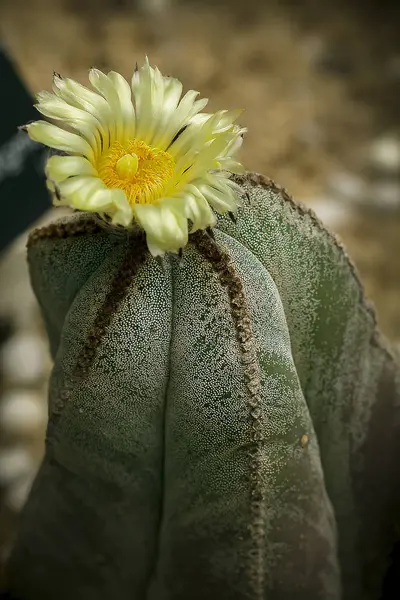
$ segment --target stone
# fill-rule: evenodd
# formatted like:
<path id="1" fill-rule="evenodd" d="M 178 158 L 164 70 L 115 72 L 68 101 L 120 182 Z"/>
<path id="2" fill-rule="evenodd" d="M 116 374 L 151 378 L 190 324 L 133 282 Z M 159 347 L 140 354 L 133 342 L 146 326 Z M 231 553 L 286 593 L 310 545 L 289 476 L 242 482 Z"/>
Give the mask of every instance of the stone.
<path id="1" fill-rule="evenodd" d="M 12 447 L 0 449 L 0 485 L 7 488 L 12 482 L 31 474 L 34 471 L 36 471 L 36 466 L 33 458 L 29 452 L 28 449 L 21 445 Z"/>
<path id="2" fill-rule="evenodd" d="M 349 200 L 355 203 L 360 203 L 364 201 L 367 193 L 367 184 L 362 178 L 352 173 L 344 172 L 338 172 L 330 177 L 329 184 L 331 191 L 337 196 L 345 200 Z"/>
<path id="3" fill-rule="evenodd" d="M 369 154 L 369 159 L 372 167 L 390 173 L 400 171 L 400 140 L 394 136 L 389 134 L 376 140 L 371 146 Z"/>
<path id="4" fill-rule="evenodd" d="M 370 203 L 380 207 L 378 208 L 389 209 L 393 209 L 400 208 L 400 181 L 386 180 L 373 183 L 370 188 Z"/>
<path id="5" fill-rule="evenodd" d="M 22 434 L 34 432 L 44 425 L 47 417 L 47 412 L 46 407 L 40 395 L 33 391 L 21 389 L 7 391 L 0 400 L 0 427 L 3 432 L 14 434 Z"/>
<path id="6" fill-rule="evenodd" d="M 5 505 L 9 508 L 15 512 L 19 512 L 23 507 L 27 499 L 29 493 L 32 486 L 33 480 L 35 476 L 35 471 L 28 476 L 20 479 L 14 482 L 7 490 L 5 494 L 4 501 Z"/>
<path id="7" fill-rule="evenodd" d="M 0 367 L 3 376 L 6 383 L 13 384 L 31 385 L 42 380 L 47 375 L 46 355 L 47 351 L 45 341 L 37 334 L 21 332 L 10 338 L 3 346 L 0 353 Z"/>

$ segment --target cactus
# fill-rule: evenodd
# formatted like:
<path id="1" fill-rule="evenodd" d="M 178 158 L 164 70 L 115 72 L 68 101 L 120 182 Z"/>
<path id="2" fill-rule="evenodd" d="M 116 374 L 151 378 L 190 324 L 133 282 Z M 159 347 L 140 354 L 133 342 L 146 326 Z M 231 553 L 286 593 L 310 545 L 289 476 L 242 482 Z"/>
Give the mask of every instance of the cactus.
<path id="1" fill-rule="evenodd" d="M 219 215 L 216 229 L 192 234 L 181 258 L 170 254 L 157 261 L 148 253 L 142 232 L 111 228 L 89 214 L 75 215 L 31 234 L 28 254 L 32 284 L 42 309 L 55 362 L 51 378 L 46 453 L 23 514 L 18 538 L 8 566 L 9 591 L 21 600 L 168 599 L 378 600 L 393 541 L 400 497 L 396 463 L 400 457 L 399 413 L 400 393 L 399 368 L 386 342 L 381 338 L 354 269 L 341 246 L 316 218 L 270 181 L 254 173 L 234 177 L 245 195 L 236 220 Z"/>

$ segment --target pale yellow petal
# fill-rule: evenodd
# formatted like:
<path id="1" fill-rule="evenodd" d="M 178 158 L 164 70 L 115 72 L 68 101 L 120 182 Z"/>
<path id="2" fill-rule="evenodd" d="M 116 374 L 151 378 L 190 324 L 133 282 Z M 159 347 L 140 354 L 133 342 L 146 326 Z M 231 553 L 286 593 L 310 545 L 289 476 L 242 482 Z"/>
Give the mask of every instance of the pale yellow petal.
<path id="1" fill-rule="evenodd" d="M 123 137 L 123 130 L 124 126 L 121 113 L 119 99 L 117 91 L 112 81 L 104 73 L 97 69 L 94 68 L 89 71 L 89 79 L 93 87 L 103 96 L 111 110 L 113 116 L 112 120 L 109 120 L 110 138 L 110 143 L 116 140 L 121 140 Z"/>
<path id="2" fill-rule="evenodd" d="M 155 239 L 154 239 L 149 235 L 147 235 L 146 238 L 147 246 L 150 252 L 150 254 L 154 257 L 156 257 L 165 255 L 165 249 L 158 244 Z"/>
<path id="3" fill-rule="evenodd" d="M 191 114 L 193 113 L 195 100 L 199 93 L 199 92 L 190 89 L 180 101 L 177 107 L 169 117 L 168 121 L 164 121 L 162 128 L 163 136 L 161 143 L 161 145 L 165 144 L 165 140 L 170 145 L 175 135 L 184 127 L 189 124 Z"/>
<path id="4" fill-rule="evenodd" d="M 88 194 L 95 190 L 105 188 L 104 184 L 98 177 L 84 176 L 73 176 L 59 183 L 58 186 L 61 197 L 66 198 L 71 198 L 79 192 L 79 201 L 81 202 Z"/>
<path id="5" fill-rule="evenodd" d="M 35 96 L 38 103 L 42 102 L 53 101 L 54 99 L 58 99 L 57 95 L 52 93 L 45 90 L 41 91 L 39 91 Z"/>
<path id="6" fill-rule="evenodd" d="M 137 128 L 136 135 L 141 139 L 147 143 L 157 147 L 163 149 L 155 139 L 159 135 L 165 124 L 163 120 L 166 116 L 165 109 L 165 94 L 169 92 L 169 78 L 163 77 L 158 68 L 153 69 L 149 64 L 147 57 L 142 68 L 134 73 L 132 80 L 132 87 L 136 109 L 137 121 Z"/>
<path id="7" fill-rule="evenodd" d="M 217 126 L 214 131 L 217 133 L 221 133 L 230 129 L 232 129 L 232 126 L 235 120 L 243 113 L 243 109 L 236 109 L 232 110 L 227 110 L 219 111 L 218 116 L 219 114 L 219 121 Z"/>
<path id="8" fill-rule="evenodd" d="M 162 200 L 164 206 L 168 206 L 175 212 L 180 212 L 185 218 L 189 219 L 192 223 L 191 231 L 193 232 L 199 229 L 204 229 L 208 227 L 214 227 L 216 223 L 216 217 L 205 198 L 194 185 L 186 185 L 180 193 L 175 196 L 168 198 Z"/>
<path id="9" fill-rule="evenodd" d="M 91 212 L 106 212 L 112 210 L 113 206 L 112 199 L 112 194 L 113 190 L 107 189 L 95 189 L 94 192 L 92 187 L 89 194 L 86 194 L 85 199 L 81 198 L 81 202 L 84 210 Z"/>
<path id="10" fill-rule="evenodd" d="M 98 191 L 102 191 L 104 189 L 98 179 L 96 182 L 87 183 L 87 184 L 79 188 L 75 193 L 70 196 L 71 201 L 70 206 L 75 209 L 91 212 L 100 212 L 100 210 L 93 201 Z"/>
<path id="11" fill-rule="evenodd" d="M 112 214 L 120 210 L 121 200 L 124 200 L 126 206 L 130 208 L 123 190 L 113 189 L 99 189 L 88 195 L 87 195 L 85 203 L 85 210 L 93 212 L 111 213 Z M 130 220 L 132 220 L 132 210 L 130 210 Z M 126 218 L 124 224 L 128 225 Z"/>
<path id="12" fill-rule="evenodd" d="M 62 78 L 56 75 L 53 79 L 53 89 L 57 95 L 71 105 L 84 110 L 88 113 L 93 115 L 100 122 L 100 133 L 105 147 L 109 144 L 109 125 L 112 120 L 112 113 L 110 107 L 105 99 L 99 94 L 91 90 L 71 79 L 67 78 Z"/>
<path id="13" fill-rule="evenodd" d="M 238 204 L 236 196 L 232 190 L 226 190 L 225 193 L 200 181 L 196 186 L 196 182 L 192 182 L 204 196 L 209 203 L 217 212 L 222 214 L 228 212 L 236 212 Z"/>
<path id="14" fill-rule="evenodd" d="M 164 118 L 168 119 L 171 114 L 175 111 L 179 103 L 182 93 L 183 87 L 182 83 L 178 80 L 174 78 L 170 77 L 164 77 L 164 90 L 163 113 L 166 117 Z"/>
<path id="15" fill-rule="evenodd" d="M 41 102 L 36 105 L 37 110 L 45 116 L 54 120 L 58 120 L 62 121 L 79 132 L 88 142 L 95 151 L 100 152 L 100 139 L 98 133 L 101 126 L 98 120 L 92 115 L 81 109 L 72 106 L 56 96 L 54 99 Z"/>
<path id="16" fill-rule="evenodd" d="M 91 113 L 95 112 L 100 114 L 103 113 L 108 116 L 110 115 L 111 111 L 109 106 L 105 99 L 101 95 L 86 87 L 74 80 L 69 78 L 63 78 L 57 75 L 55 75 L 53 79 L 53 89 L 56 95 L 60 97 L 70 104 Z"/>
<path id="17" fill-rule="evenodd" d="M 110 190 L 112 193 L 113 210 L 112 219 L 112 223 L 116 225 L 121 225 L 128 228 L 131 224 L 133 219 L 133 212 L 132 207 L 129 203 L 124 192 L 121 190 L 114 189 L 116 190 Z"/>
<path id="18" fill-rule="evenodd" d="M 152 255 L 159 255 L 165 252 L 177 252 L 187 244 L 188 238 L 188 229 L 187 218 L 182 215 L 179 211 L 175 212 L 170 206 L 164 205 L 162 201 L 158 205 L 144 204 L 138 204 L 133 206 L 133 210 L 136 221 L 142 226 L 146 233 L 150 252 L 158 252 Z M 150 248 L 149 241 L 152 245 L 153 251 Z"/>
<path id="19" fill-rule="evenodd" d="M 27 125 L 27 130 L 30 137 L 33 140 L 59 150 L 75 154 L 80 154 L 86 156 L 89 160 L 93 160 L 93 150 L 86 140 L 84 140 L 81 136 L 64 130 L 52 124 L 42 121 L 38 121 Z"/>
<path id="20" fill-rule="evenodd" d="M 208 173 L 208 171 L 217 168 L 217 158 L 221 151 L 225 146 L 224 134 L 220 134 L 208 144 L 205 144 L 201 150 L 197 152 L 196 160 L 191 161 L 191 166 L 180 175 L 180 180 L 183 182 L 189 182 Z"/>
<path id="21" fill-rule="evenodd" d="M 211 115 L 204 119 L 192 122 L 185 130 L 172 144 L 168 150 L 175 159 L 182 157 L 186 153 L 193 156 L 200 150 L 203 148 L 206 143 L 212 141 L 213 137 L 213 131 L 218 121 L 217 117 L 215 115 Z"/>
<path id="22" fill-rule="evenodd" d="M 235 182 L 232 178 L 228 177 L 223 173 L 217 173 L 208 173 L 204 179 L 204 182 L 223 193 L 232 193 L 236 195 L 237 202 L 239 207 L 242 204 L 240 199 L 243 193 L 243 190 L 241 186 Z"/>
<path id="23" fill-rule="evenodd" d="M 112 82 L 116 90 L 118 96 L 120 107 L 121 117 L 123 121 L 124 128 L 123 139 L 128 140 L 135 137 L 135 128 L 136 119 L 134 107 L 132 101 L 132 92 L 129 84 L 121 74 L 112 71 L 107 75 Z"/>
<path id="24" fill-rule="evenodd" d="M 58 119 L 62 120 L 69 119 L 83 120 L 85 119 L 92 120 L 93 116 L 81 109 L 72 106 L 63 100 L 55 96 L 51 99 L 43 100 L 35 105 L 36 109 L 45 116 L 52 119 Z"/>
<path id="25" fill-rule="evenodd" d="M 220 157 L 231 157 L 235 155 L 239 150 L 243 143 L 244 132 L 245 134 L 248 129 L 244 128 L 234 127 L 230 135 L 230 139 L 227 143 L 226 148 L 221 152 Z"/>
<path id="26" fill-rule="evenodd" d="M 149 133 L 154 123 L 154 112 L 152 106 L 152 98 L 153 76 L 152 70 L 147 61 L 140 70 L 134 72 L 132 79 L 132 84 L 133 97 L 135 105 L 136 119 L 136 133 L 137 137 L 147 143 L 151 142 Z"/>
<path id="27" fill-rule="evenodd" d="M 69 177 L 74 176 L 83 176 L 87 175 L 92 176 L 97 176 L 97 171 L 93 166 L 86 158 L 79 156 L 52 156 L 47 160 L 45 171 L 48 178 L 58 183 L 63 181 Z"/>
<path id="28" fill-rule="evenodd" d="M 218 158 L 218 169 L 223 170 L 221 171 L 226 171 L 237 174 L 241 174 L 245 173 L 245 167 L 239 162 L 229 157 L 227 158 Z"/>
<path id="29" fill-rule="evenodd" d="M 172 85 L 173 102 L 164 102 L 162 109 L 162 117 L 159 123 L 158 129 L 152 141 L 157 147 L 164 149 L 171 145 L 171 142 L 181 129 L 190 124 L 192 117 L 199 112 L 206 106 L 208 99 L 203 99 L 194 101 L 199 92 L 189 91 L 177 106 L 176 101 L 176 93 L 179 89 L 179 96 L 183 87 L 176 86 L 176 91 Z"/>

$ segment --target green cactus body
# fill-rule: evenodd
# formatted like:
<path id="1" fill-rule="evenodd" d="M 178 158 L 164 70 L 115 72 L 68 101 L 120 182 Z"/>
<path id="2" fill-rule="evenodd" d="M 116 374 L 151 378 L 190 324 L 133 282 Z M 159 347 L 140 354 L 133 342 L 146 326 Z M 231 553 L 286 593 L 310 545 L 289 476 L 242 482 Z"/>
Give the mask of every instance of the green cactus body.
<path id="1" fill-rule="evenodd" d="M 145 252 L 142 237 L 99 228 L 85 215 L 33 236 L 28 253 L 32 282 L 44 315 L 55 363 L 51 379 L 46 454 L 24 511 L 18 539 L 9 565 L 9 589 L 22 600 L 80 599 L 161 600 L 197 598 L 299 600 L 378 599 L 398 501 L 395 479 L 399 440 L 394 428 L 399 401 L 394 360 L 377 338 L 373 314 L 365 305 L 358 281 L 342 249 L 318 223 L 266 180 L 250 174 L 238 180 L 248 194 L 236 224 L 221 216 L 214 241 L 201 232 L 194 235 L 181 260 L 168 255 L 161 266 Z"/>

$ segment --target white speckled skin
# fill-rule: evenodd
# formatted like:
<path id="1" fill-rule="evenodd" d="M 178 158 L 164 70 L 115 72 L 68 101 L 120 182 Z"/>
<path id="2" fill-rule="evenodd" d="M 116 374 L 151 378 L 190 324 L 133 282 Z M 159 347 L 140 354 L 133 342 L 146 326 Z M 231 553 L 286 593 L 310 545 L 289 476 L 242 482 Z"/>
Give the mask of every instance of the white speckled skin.
<path id="1" fill-rule="evenodd" d="M 138 271 L 96 354 L 90 373 L 84 382 L 74 383 L 74 371 L 79 354 L 125 252 L 125 237 L 107 232 L 61 240 L 45 239 L 34 242 L 29 253 L 32 282 L 43 311 L 55 360 L 50 389 L 50 417 L 46 456 L 23 514 L 20 533 L 9 567 L 9 589 L 22 600 L 108 600 L 173 600 L 215 598 L 222 600 L 377 600 L 386 530 L 394 523 L 389 502 L 398 502 L 392 482 L 399 451 L 393 421 L 399 402 L 393 359 L 377 340 L 372 313 L 365 307 L 358 283 L 344 253 L 318 223 L 267 183 L 250 176 L 240 180 L 249 195 L 235 224 L 221 217 L 215 239 L 228 253 L 244 285 L 251 317 L 261 377 L 264 440 L 258 477 L 264 493 L 265 508 L 262 525 L 263 588 L 255 586 L 249 559 L 255 551 L 255 530 L 252 522 L 249 453 L 251 431 L 243 369 L 227 293 L 210 265 L 191 244 L 185 249 L 183 262 L 167 256 L 164 270 L 149 256 Z"/>

